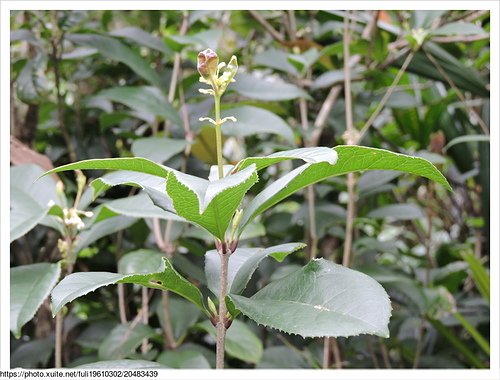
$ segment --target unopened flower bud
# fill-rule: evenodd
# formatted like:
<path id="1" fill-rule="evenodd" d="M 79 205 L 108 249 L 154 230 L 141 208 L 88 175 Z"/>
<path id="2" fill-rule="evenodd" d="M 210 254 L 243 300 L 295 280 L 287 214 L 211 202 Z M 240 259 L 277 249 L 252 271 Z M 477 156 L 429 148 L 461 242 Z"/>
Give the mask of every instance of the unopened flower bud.
<path id="1" fill-rule="evenodd" d="M 216 77 L 218 69 L 219 61 L 218 57 L 216 53 L 210 49 L 206 49 L 198 54 L 197 69 L 201 76 L 206 80 L 210 79 L 211 76 Z"/>

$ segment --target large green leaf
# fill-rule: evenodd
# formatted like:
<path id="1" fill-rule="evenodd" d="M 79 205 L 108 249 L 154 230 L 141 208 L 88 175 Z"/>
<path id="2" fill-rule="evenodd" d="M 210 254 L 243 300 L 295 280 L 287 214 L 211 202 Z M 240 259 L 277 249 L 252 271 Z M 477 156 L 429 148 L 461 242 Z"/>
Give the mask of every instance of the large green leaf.
<path id="1" fill-rule="evenodd" d="M 178 172 L 172 172 L 167 178 L 167 192 L 172 200 L 175 210 L 178 215 L 204 228 L 212 234 L 222 240 L 225 238 L 225 233 L 233 215 L 247 191 L 258 179 L 255 166 L 250 166 L 234 174 L 212 181 Z"/>
<path id="2" fill-rule="evenodd" d="M 121 257 L 118 263 L 118 272 L 125 274 L 137 274 L 141 273 L 144 274 L 153 273 L 157 271 L 162 265 L 162 259 L 163 255 L 159 252 L 154 250 L 148 249 L 140 249 L 135 251 L 129 252 Z"/>
<path id="3" fill-rule="evenodd" d="M 266 248 L 239 248 L 230 255 L 228 267 L 228 285 L 229 293 L 236 294 L 240 294 L 245 288 L 248 282 L 262 260 L 266 257 L 270 256 L 281 262 L 285 257 L 294 252 L 305 247 L 304 243 L 290 243 Z M 211 250 L 206 253 L 205 258 L 205 273 L 209 289 L 217 296 L 219 295 L 220 263 L 220 254 L 215 250 Z"/>
<path id="4" fill-rule="evenodd" d="M 255 135 L 265 133 L 270 133 L 280 135 L 289 142 L 293 144 L 294 142 L 294 135 L 292 130 L 288 124 L 281 118 L 275 114 L 267 110 L 258 107 L 248 106 L 241 106 L 243 107 L 232 108 L 224 112 L 224 116 L 234 116 L 237 121 L 223 124 L 222 129 L 225 136 L 243 136 Z"/>
<path id="5" fill-rule="evenodd" d="M 98 357 L 102 360 L 114 360 L 123 359 L 129 357 L 141 343 L 143 339 L 150 338 L 155 335 L 154 329 L 144 324 L 140 323 L 133 325 L 130 323 L 125 325 L 121 324 L 112 329 L 102 342 L 98 350 Z"/>
<path id="6" fill-rule="evenodd" d="M 259 362 L 262 356 L 263 350 L 263 346 L 261 340 L 242 322 L 238 320 L 234 320 L 226 333 L 225 350 L 227 355 L 241 360 L 246 362 L 255 363 Z M 198 324 L 198 326 L 207 332 L 214 338 L 216 338 L 216 328 L 207 320 Z"/>
<path id="7" fill-rule="evenodd" d="M 292 334 L 298 334 L 304 337 L 339 336 L 349 336 L 363 334 L 372 334 L 384 337 L 389 337 L 388 324 L 391 312 L 391 305 L 387 294 L 380 284 L 364 274 L 323 259 L 318 259 L 312 261 L 300 270 L 292 273 L 281 279 L 271 283 L 250 298 L 232 294 L 229 296 L 238 310 L 258 323 Z"/>
<path id="8" fill-rule="evenodd" d="M 332 164 L 328 162 L 306 163 L 280 178 L 262 191 L 251 201 L 245 209 L 240 226 L 240 232 L 254 217 L 295 192 L 307 186 L 327 178 L 352 172 L 368 170 L 395 170 L 423 176 L 442 185 L 447 189 L 452 190 L 445 177 L 428 161 L 422 158 L 395 153 L 380 149 L 358 146 L 338 146 L 332 149 L 338 154 L 338 160 Z"/>
<path id="9" fill-rule="evenodd" d="M 162 163 L 179 153 L 183 152 L 187 144 L 186 140 L 164 138 L 158 137 L 149 137 L 135 140 L 132 144 L 131 149 L 132 153 L 137 157 L 143 157 L 159 163 Z"/>
<path id="10" fill-rule="evenodd" d="M 257 165 L 255 170 L 259 171 L 271 165 L 273 165 L 283 161 L 298 159 L 302 160 L 307 163 L 312 163 L 327 162 L 333 165 L 336 163 L 338 157 L 337 153 L 334 149 L 323 147 L 313 147 L 311 148 L 301 148 L 277 152 L 264 157 L 248 157 L 238 162 L 232 170 L 233 172 L 241 170 L 253 164 Z"/>
<path id="11" fill-rule="evenodd" d="M 264 79 L 248 74 L 238 74 L 235 79 L 237 81 L 229 87 L 243 96 L 254 99 L 273 101 L 289 100 L 299 98 L 310 98 L 308 94 L 303 90 L 296 86 L 276 78 L 269 80 Z"/>
<path id="12" fill-rule="evenodd" d="M 44 219 L 50 208 L 48 204 L 52 201 L 53 203 L 58 204 L 59 200 L 56 193 L 56 183 L 52 177 L 47 177 L 40 179 L 34 187 L 33 182 L 43 173 L 43 169 L 35 165 L 29 164 L 27 165 L 12 166 L 10 169 L 10 205 L 11 209 L 10 216 L 10 242 L 22 236 L 40 223 L 45 224 Z"/>
<path id="13" fill-rule="evenodd" d="M 38 263 L 36 264 L 26 265 L 10 268 L 10 329 L 16 337 L 20 336 L 21 329 L 27 322 L 31 320 L 42 303 L 46 298 L 59 279 L 61 269 L 59 263 L 54 264 L 44 263 Z"/>
<path id="14" fill-rule="evenodd" d="M 414 204 L 391 204 L 377 208 L 369 212 L 365 217 L 374 219 L 381 218 L 390 218 L 396 220 L 411 220 L 425 217 L 424 213 L 420 207 Z"/>
<path id="15" fill-rule="evenodd" d="M 66 304 L 77 298 L 97 289 L 103 286 L 119 283 L 128 283 L 142 285 L 151 288 L 162 290 L 169 290 L 176 293 L 192 302 L 197 306 L 208 316 L 208 312 L 204 307 L 202 295 L 199 289 L 179 274 L 173 267 L 167 258 L 163 258 L 163 267 L 158 272 L 145 274 L 120 274 L 105 272 L 86 272 L 74 273 L 64 278 L 52 291 L 52 311 L 54 315 Z"/>
<path id="16" fill-rule="evenodd" d="M 183 369 L 211 369 L 210 365 L 205 357 L 201 352 L 193 350 L 181 350 L 173 351 L 169 350 L 164 352 L 157 357 L 156 361 L 170 368 Z"/>
<path id="17" fill-rule="evenodd" d="M 167 46 L 160 38 L 153 35 L 137 27 L 130 26 L 119 29 L 116 29 L 110 32 L 110 35 L 117 37 L 122 37 L 135 42 L 142 46 L 145 46 L 150 48 L 161 52 L 167 55 L 173 54 L 172 52 Z"/>
<path id="18" fill-rule="evenodd" d="M 253 60 L 255 64 L 270 67 L 287 73 L 293 75 L 298 75 L 298 70 L 288 60 L 288 55 L 283 51 L 272 48 L 257 54 L 253 56 Z"/>
<path id="19" fill-rule="evenodd" d="M 121 103 L 141 113 L 155 116 L 159 118 L 168 120 L 180 126 L 181 122 L 179 115 L 168 100 L 161 90 L 156 87 L 150 86 L 123 86 L 121 87 L 115 87 L 103 90 L 98 93 L 97 96 L 105 99 Z"/>
<path id="20" fill-rule="evenodd" d="M 66 165 L 60 166 L 44 173 L 43 175 L 59 172 L 79 169 L 82 170 L 124 170 L 143 173 L 165 178 L 172 169 L 171 169 L 147 159 L 139 157 L 128 157 L 126 158 L 91 159 L 68 164 Z"/>
<path id="21" fill-rule="evenodd" d="M 160 77 L 151 67 L 149 63 L 145 60 L 136 52 L 122 42 L 115 38 L 107 36 L 95 34 L 68 34 L 65 38 L 76 44 L 93 47 L 98 50 L 100 54 L 106 57 L 123 63 L 128 66 L 139 75 L 154 85 L 158 85 L 160 82 Z"/>
<path id="22" fill-rule="evenodd" d="M 475 24 L 462 22 L 453 22 L 444 25 L 436 29 L 431 31 L 431 35 L 443 35 L 447 36 L 452 35 L 467 35 L 484 34 L 485 30 Z"/>

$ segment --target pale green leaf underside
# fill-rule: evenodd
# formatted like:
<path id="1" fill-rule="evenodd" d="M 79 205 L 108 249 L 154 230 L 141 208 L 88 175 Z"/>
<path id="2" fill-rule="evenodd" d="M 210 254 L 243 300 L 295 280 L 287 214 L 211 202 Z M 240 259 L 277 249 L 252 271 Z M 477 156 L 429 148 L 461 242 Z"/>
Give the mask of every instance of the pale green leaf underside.
<path id="1" fill-rule="evenodd" d="M 184 278 L 175 270 L 168 259 L 163 258 L 163 267 L 159 272 L 146 274 L 121 274 L 105 272 L 86 272 L 74 273 L 64 278 L 52 291 L 52 311 L 54 316 L 62 307 L 73 300 L 99 288 L 103 286 L 119 283 L 126 283 L 137 284 L 156 289 L 163 290 L 169 290 L 176 293 L 192 302 L 202 310 L 205 314 L 209 315 L 204 306 L 202 295 L 199 289 Z"/>
<path id="2" fill-rule="evenodd" d="M 305 247 L 304 243 L 288 243 L 266 248 L 239 248 L 229 257 L 228 272 L 228 285 L 229 293 L 236 294 L 240 294 L 245 288 L 260 262 L 266 257 L 270 256 L 281 262 L 285 257 L 294 252 Z M 207 280 L 207 285 L 214 295 L 219 296 L 220 260 L 220 256 L 216 250 L 211 250 L 206 253 L 205 258 L 205 273 Z"/>
<path id="3" fill-rule="evenodd" d="M 27 322 L 33 318 L 36 312 L 42 303 L 50 293 L 57 281 L 60 275 L 60 264 L 38 263 L 37 264 L 25 265 L 11 268 L 10 273 L 10 319 L 11 323 L 10 328 L 15 336 L 19 336 L 22 328 Z"/>
<path id="4" fill-rule="evenodd" d="M 167 192 L 172 200 L 175 210 L 178 215 L 196 224 L 205 229 L 223 241 L 225 233 L 234 213 L 240 204 L 245 194 L 258 180 L 254 165 L 247 168 L 235 174 L 227 176 L 219 180 L 211 181 L 178 172 L 172 172 L 167 178 Z"/>
<path id="5" fill-rule="evenodd" d="M 318 259 L 311 262 L 299 270 L 271 283 L 250 298 L 232 294 L 230 297 L 237 309 L 257 323 L 292 334 L 296 334 L 306 337 L 333 337 L 369 334 L 385 337 L 389 336 L 388 324 L 391 313 L 391 305 L 387 294 L 381 285 L 367 275 L 323 259 Z"/>
<path id="6" fill-rule="evenodd" d="M 44 176 L 48 174 L 72 170 L 123 170 L 143 173 L 165 178 L 172 169 L 171 169 L 147 159 L 139 157 L 128 157 L 126 158 L 91 159 L 89 160 L 85 160 L 61 166 L 53 169 L 44 173 Z"/>
<path id="7" fill-rule="evenodd" d="M 441 184 L 447 189 L 452 190 L 446 179 L 430 162 L 422 158 L 395 153 L 380 149 L 358 146 L 338 146 L 332 149 L 338 154 L 338 160 L 333 165 L 328 162 L 307 163 L 295 169 L 268 186 L 251 201 L 246 208 L 240 226 L 240 231 L 256 216 L 297 191 L 307 186 L 332 176 L 336 176 L 358 171 L 373 170 L 394 170 L 422 176 Z"/>

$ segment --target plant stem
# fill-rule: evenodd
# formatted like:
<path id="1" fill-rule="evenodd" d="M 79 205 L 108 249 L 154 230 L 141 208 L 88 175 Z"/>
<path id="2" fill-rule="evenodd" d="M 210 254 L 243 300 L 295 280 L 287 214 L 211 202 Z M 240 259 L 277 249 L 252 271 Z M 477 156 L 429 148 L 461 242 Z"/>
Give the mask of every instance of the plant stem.
<path id="1" fill-rule="evenodd" d="M 224 369 L 224 360 L 225 342 L 226 328 L 225 324 L 226 320 L 227 308 L 225 303 L 225 299 L 227 292 L 227 281 L 229 257 L 228 252 L 224 252 L 224 247 L 219 252 L 221 263 L 221 271 L 219 287 L 219 305 L 218 316 L 219 318 L 216 327 L 217 331 L 216 346 L 216 369 Z"/>
<path id="2" fill-rule="evenodd" d="M 223 178 L 222 151 L 222 137 L 221 130 L 220 107 L 220 100 L 221 96 L 217 93 L 214 97 L 215 105 L 215 117 L 216 145 L 217 157 L 218 173 L 219 179 Z"/>
<path id="3" fill-rule="evenodd" d="M 63 337 L 62 338 L 63 331 L 63 322 L 64 318 L 62 314 L 62 310 L 56 315 L 55 338 L 55 368 L 61 368 L 62 366 L 62 347 L 63 341 L 62 343 Z"/>

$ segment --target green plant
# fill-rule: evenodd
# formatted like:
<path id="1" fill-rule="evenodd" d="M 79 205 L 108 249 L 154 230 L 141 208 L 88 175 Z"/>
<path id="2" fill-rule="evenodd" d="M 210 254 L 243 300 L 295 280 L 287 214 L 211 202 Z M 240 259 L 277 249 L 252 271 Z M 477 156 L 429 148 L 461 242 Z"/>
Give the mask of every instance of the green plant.
<path id="1" fill-rule="evenodd" d="M 218 310 L 210 297 L 205 301 L 198 287 L 180 275 L 167 258 L 163 258 L 160 269 L 150 273 L 122 274 L 103 272 L 86 272 L 74 273 L 64 278 L 52 291 L 52 309 L 54 316 L 69 302 L 102 286 L 119 283 L 132 283 L 151 288 L 175 292 L 197 306 L 217 329 L 217 368 L 224 368 L 224 348 L 226 331 L 240 312 L 260 324 L 304 337 L 327 336 L 333 337 L 369 334 L 387 337 L 391 305 L 385 291 L 373 278 L 323 259 L 313 260 L 301 269 L 271 283 L 250 297 L 240 295 L 262 259 L 269 256 L 280 262 L 288 255 L 304 247 L 301 242 L 262 248 L 239 248 L 239 237 L 252 220 L 295 192 L 329 177 L 366 170 L 395 170 L 422 176 L 451 189 L 443 175 L 427 160 L 378 149 L 352 145 L 347 146 L 303 148 L 279 152 L 263 157 L 247 157 L 232 165 L 222 165 L 221 124 L 233 117 L 220 118 L 220 98 L 237 72 L 236 58 L 232 57 L 228 65 L 220 64 L 214 51 L 206 50 L 198 55 L 198 69 L 201 76 L 200 81 L 213 87 L 201 91 L 215 98 L 215 119 L 207 119 L 215 126 L 217 159 L 217 166 L 212 168 L 207 179 L 186 174 L 143 158 L 92 159 L 61 166 L 45 174 L 71 170 L 84 170 L 93 169 L 116 170 L 112 179 L 101 177 L 91 183 L 95 198 L 110 187 L 123 184 L 141 187 L 156 205 L 170 215 L 175 215 L 206 230 L 213 236 L 216 249 L 205 254 L 205 271 L 208 287 L 217 298 Z M 278 179 L 242 206 L 245 194 L 259 179 L 259 172 L 272 165 L 289 160 L 301 160 L 305 162 Z"/>

